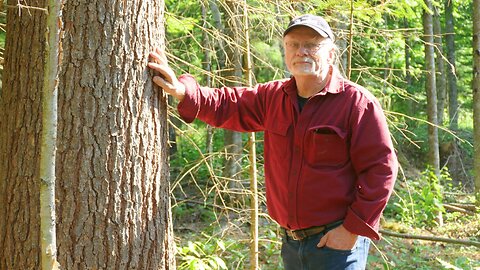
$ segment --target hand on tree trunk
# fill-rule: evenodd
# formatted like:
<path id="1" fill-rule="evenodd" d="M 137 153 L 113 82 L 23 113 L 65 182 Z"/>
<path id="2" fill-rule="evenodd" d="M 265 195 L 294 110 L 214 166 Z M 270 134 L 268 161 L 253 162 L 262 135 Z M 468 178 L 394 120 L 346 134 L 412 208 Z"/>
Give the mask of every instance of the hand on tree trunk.
<path id="1" fill-rule="evenodd" d="M 154 48 L 156 49 L 150 53 L 151 60 L 148 64 L 148 67 L 160 73 L 160 76 L 154 76 L 153 79 L 154 83 L 161 87 L 165 91 L 180 101 L 182 101 L 185 95 L 185 87 L 182 83 L 178 81 L 174 71 L 172 70 L 168 64 L 168 61 L 166 57 L 165 52 L 158 48 Z"/>

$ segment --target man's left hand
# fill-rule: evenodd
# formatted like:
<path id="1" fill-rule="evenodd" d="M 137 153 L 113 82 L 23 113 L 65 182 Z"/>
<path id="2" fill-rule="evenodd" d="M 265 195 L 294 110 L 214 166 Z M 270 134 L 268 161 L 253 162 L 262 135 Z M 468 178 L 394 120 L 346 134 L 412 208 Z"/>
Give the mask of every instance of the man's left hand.
<path id="1" fill-rule="evenodd" d="M 320 248 L 326 246 L 333 249 L 342 250 L 350 250 L 354 247 L 358 237 L 358 235 L 354 234 L 349 231 L 342 225 L 341 225 L 336 228 L 328 232 L 322 237 L 317 245 Z"/>

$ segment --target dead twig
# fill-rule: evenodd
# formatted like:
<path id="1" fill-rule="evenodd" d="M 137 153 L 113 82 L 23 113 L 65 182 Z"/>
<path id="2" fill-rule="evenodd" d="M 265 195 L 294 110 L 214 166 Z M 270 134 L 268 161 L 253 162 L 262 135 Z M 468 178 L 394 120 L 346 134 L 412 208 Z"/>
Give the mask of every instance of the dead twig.
<path id="1" fill-rule="evenodd" d="M 46 13 L 48 13 L 48 10 L 45 8 L 31 6 L 23 5 L 19 3 L 16 5 L 5 5 L 6 8 L 17 9 L 26 9 L 30 10 L 30 9 L 42 11 Z"/>
<path id="2" fill-rule="evenodd" d="M 444 208 L 451 211 L 459 212 L 464 213 L 470 215 L 475 215 L 475 212 L 456 205 L 450 204 L 443 204 Z"/>
<path id="3" fill-rule="evenodd" d="M 415 235 L 398 233 L 384 230 L 379 230 L 379 232 L 385 235 L 401 238 L 410 239 L 426 240 L 427 241 L 441 242 L 464 245 L 473 246 L 480 248 L 480 242 L 476 241 L 466 240 L 454 239 L 446 238 L 431 236 Z"/>
<path id="4" fill-rule="evenodd" d="M 478 211 L 477 207 L 473 204 L 469 204 L 455 203 L 447 203 L 450 205 L 468 210 L 474 212 Z"/>

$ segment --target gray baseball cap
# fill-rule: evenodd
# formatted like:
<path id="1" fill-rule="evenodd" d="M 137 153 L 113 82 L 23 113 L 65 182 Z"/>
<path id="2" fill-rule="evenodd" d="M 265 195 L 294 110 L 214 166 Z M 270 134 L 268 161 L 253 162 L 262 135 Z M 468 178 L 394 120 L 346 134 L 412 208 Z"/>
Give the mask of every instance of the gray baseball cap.
<path id="1" fill-rule="evenodd" d="M 314 30 L 324 37 L 329 38 L 333 41 L 335 40 L 333 33 L 329 25 L 326 21 L 326 20 L 319 16 L 308 14 L 304 15 L 302 15 L 293 19 L 289 24 L 283 35 L 284 36 L 292 29 L 297 26 L 306 26 Z"/>

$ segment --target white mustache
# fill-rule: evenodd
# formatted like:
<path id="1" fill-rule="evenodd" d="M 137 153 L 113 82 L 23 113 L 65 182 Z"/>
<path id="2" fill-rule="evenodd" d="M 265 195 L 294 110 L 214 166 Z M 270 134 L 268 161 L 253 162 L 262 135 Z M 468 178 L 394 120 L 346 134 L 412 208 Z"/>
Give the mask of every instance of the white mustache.
<path id="1" fill-rule="evenodd" d="M 304 58 L 302 58 L 294 62 L 297 62 L 295 63 L 301 62 L 305 62 L 311 64 L 315 63 L 314 62 L 314 60 L 310 58 L 306 57 Z"/>

